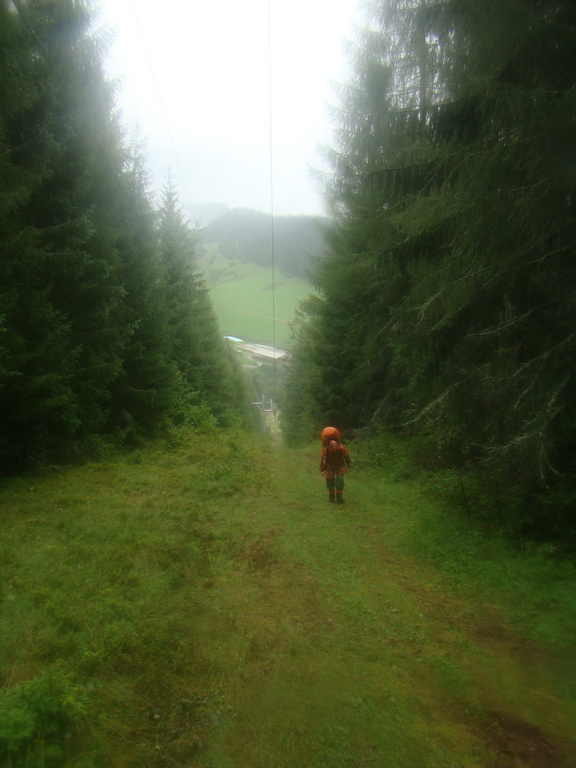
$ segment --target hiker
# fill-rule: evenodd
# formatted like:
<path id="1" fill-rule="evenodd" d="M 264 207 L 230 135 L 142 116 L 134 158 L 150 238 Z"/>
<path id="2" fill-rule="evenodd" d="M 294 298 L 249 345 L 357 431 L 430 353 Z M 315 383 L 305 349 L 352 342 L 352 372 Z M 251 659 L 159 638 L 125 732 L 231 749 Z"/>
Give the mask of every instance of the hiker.
<path id="1" fill-rule="evenodd" d="M 320 470 L 324 475 L 329 494 L 329 502 L 333 502 L 343 504 L 344 475 L 351 464 L 349 453 L 347 449 L 342 443 L 340 433 L 338 429 L 334 427 L 326 427 L 322 432 L 321 436 L 322 444 L 322 450 Z"/>

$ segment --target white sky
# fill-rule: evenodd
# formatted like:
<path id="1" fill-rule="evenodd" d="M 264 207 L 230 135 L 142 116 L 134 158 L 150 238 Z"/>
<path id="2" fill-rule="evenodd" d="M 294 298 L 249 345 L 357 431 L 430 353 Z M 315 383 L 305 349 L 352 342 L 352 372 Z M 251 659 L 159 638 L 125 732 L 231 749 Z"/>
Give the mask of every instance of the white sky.
<path id="1" fill-rule="evenodd" d="M 183 206 L 217 202 L 233 207 L 248 207 L 279 214 L 324 213 L 323 196 L 309 169 L 324 166 L 317 147 L 331 144 L 332 130 L 327 105 L 338 102 L 331 82 L 348 80 L 345 41 L 355 38 L 354 24 L 359 22 L 358 0 L 270 0 L 270 37 L 268 19 L 268 0 L 100 0 L 100 22 L 113 30 L 115 37 L 107 60 L 108 75 L 121 78 L 120 104 L 127 126 L 138 122 L 145 139 L 153 189 L 161 188 L 169 168 L 176 179 Z"/>

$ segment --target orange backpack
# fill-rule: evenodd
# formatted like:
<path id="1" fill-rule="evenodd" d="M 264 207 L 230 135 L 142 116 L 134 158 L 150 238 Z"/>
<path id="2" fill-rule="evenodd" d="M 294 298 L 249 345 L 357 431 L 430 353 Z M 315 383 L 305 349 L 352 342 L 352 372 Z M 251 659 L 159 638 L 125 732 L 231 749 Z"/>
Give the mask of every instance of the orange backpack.
<path id="1" fill-rule="evenodd" d="M 328 444 L 326 450 L 326 461 L 330 466 L 332 470 L 338 470 L 344 463 L 344 449 L 340 440 L 332 439 Z"/>
<path id="2" fill-rule="evenodd" d="M 340 442 L 341 438 L 340 434 L 338 429 L 334 427 L 328 426 L 322 431 L 321 436 L 322 446 L 326 446 L 330 439 Z"/>

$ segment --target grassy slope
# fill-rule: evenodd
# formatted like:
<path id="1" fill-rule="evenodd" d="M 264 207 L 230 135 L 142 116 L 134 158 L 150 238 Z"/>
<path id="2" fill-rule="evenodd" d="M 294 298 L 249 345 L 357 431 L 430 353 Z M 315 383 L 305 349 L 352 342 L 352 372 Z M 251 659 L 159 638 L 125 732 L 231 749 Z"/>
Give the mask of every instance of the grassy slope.
<path id="1" fill-rule="evenodd" d="M 304 280 L 288 277 L 277 270 L 273 277 L 271 269 L 253 264 L 231 261 L 222 257 L 213 246 L 207 250 L 199 265 L 211 290 L 211 295 L 222 333 L 265 344 L 272 344 L 274 337 L 278 347 L 286 346 L 289 336 L 289 324 L 293 319 L 298 302 L 304 299 L 311 291 L 310 285 Z M 276 320 L 274 328 L 272 321 L 273 316 Z M 273 294 L 272 287 L 273 278 L 275 288 Z"/>
<path id="2" fill-rule="evenodd" d="M 182 438 L 169 449 L 160 445 L 125 459 L 59 472 L 33 483 L 22 480 L 7 483 L 1 493 L 4 526 L 3 607 L 0 642 L 5 691 L 4 711 L 13 712 L 24 681 L 57 675 L 51 708 L 34 705 L 49 698 L 44 686 L 28 691 L 17 706 L 37 710 L 55 733 L 13 742 L 15 765 L 124 768 L 135 766 L 186 766 L 190 768 L 423 768 L 567 768 L 576 764 L 576 675 L 569 650 L 574 641 L 574 568 L 537 555 L 510 553 L 500 544 L 447 528 L 441 512 L 420 482 L 378 475 L 357 461 L 347 479 L 347 506 L 327 505 L 315 447 L 298 451 L 273 448 L 252 437 L 229 436 Z"/>
<path id="3" fill-rule="evenodd" d="M 230 335 L 265 344 L 272 344 L 275 333 L 276 345 L 282 348 L 287 344 L 290 332 L 289 325 L 293 320 L 295 311 L 299 301 L 303 300 L 310 292 L 310 288 L 304 281 L 294 278 L 276 277 L 274 296 L 274 309 L 272 303 L 273 297 L 269 271 L 260 267 L 257 273 L 241 280 L 220 285 L 211 289 L 212 300 L 224 335 Z M 274 329 L 272 322 L 273 316 L 276 320 Z"/>

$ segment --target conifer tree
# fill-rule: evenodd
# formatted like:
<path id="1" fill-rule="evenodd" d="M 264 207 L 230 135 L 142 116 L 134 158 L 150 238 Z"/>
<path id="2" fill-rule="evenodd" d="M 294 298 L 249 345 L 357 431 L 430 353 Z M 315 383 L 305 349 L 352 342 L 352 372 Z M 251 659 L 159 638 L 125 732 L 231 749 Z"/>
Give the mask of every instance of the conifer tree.
<path id="1" fill-rule="evenodd" d="M 120 260 L 115 241 L 117 236 L 112 215 L 115 203 L 122 194 L 121 181 L 122 161 L 120 132 L 112 111 L 112 92 L 103 75 L 101 45 L 91 33 L 91 15 L 85 3 L 59 0 L 50 4 L 35 2 L 20 4 L 23 24 L 33 26 L 38 52 L 38 65 L 42 67 L 41 117 L 54 140 L 52 154 L 46 159 L 49 170 L 42 184 L 32 196 L 24 213 L 39 231 L 46 256 L 42 277 L 55 307 L 65 315 L 71 325 L 79 355 L 73 384 L 77 397 L 82 433 L 89 434 L 102 428 L 106 424 L 110 385 L 119 374 L 122 351 L 131 330 L 125 325 L 122 289 L 119 277 Z"/>
<path id="2" fill-rule="evenodd" d="M 337 402 L 341 418 L 355 424 L 381 422 L 427 433 L 453 459 L 488 467 L 528 494 L 545 489 L 558 522 L 574 499 L 574 474 L 569 445 L 574 435 L 575 409 L 569 394 L 573 381 L 574 236 L 575 232 L 573 138 L 576 18 L 572 3 L 538 0 L 476 3 L 471 0 L 383 0 L 372 4 L 371 29 L 359 46 L 355 79 L 344 93 L 329 193 L 336 220 L 330 255 L 316 275 L 324 300 L 316 319 L 323 345 L 315 360 L 322 384 L 313 394 L 319 407 Z M 346 321 L 332 322 L 333 312 L 341 311 Z"/>
<path id="3" fill-rule="evenodd" d="M 322 349 L 322 340 L 319 329 L 318 314 L 323 302 L 318 296 L 311 296 L 300 303 L 296 312 L 296 316 L 291 328 L 290 349 L 290 361 L 284 384 L 283 401 L 281 416 L 283 436 L 288 444 L 296 444 L 318 434 L 319 428 L 324 419 L 328 419 L 320 404 L 318 394 L 321 390 L 320 374 L 322 369 L 317 360 L 318 350 Z"/>
<path id="4" fill-rule="evenodd" d="M 177 369 L 180 384 L 179 397 L 182 404 L 206 403 L 214 415 L 225 421 L 232 414 L 244 416 L 247 400 L 243 378 L 229 347 L 221 336 L 207 289 L 196 265 L 197 236 L 185 218 L 179 203 L 173 179 L 169 175 L 163 194 L 163 201 L 158 218 L 159 253 L 164 277 L 168 324 L 168 346 Z"/>
<path id="5" fill-rule="evenodd" d="M 0 436 L 0 451 L 6 468 L 32 460 L 39 461 L 58 445 L 74 436 L 80 423 L 80 402 L 74 390 L 74 372 L 80 361 L 81 347 L 65 308 L 58 306 L 54 298 L 51 276 L 58 275 L 61 255 L 57 243 L 63 222 L 57 219 L 47 223 L 41 219 L 41 196 L 58 164 L 59 135 L 52 125 L 56 103 L 60 103 L 58 84 L 53 76 L 52 50 L 48 33 L 50 25 L 40 4 L 2 2 L 0 27 L 2 67 L 0 110 L 0 149 L 2 205 L 0 209 L 0 236 L 2 248 L 0 289 L 1 313 L 5 330 L 2 336 L 2 383 L 0 398 L 4 415 Z"/>
<path id="6" fill-rule="evenodd" d="M 134 298 L 134 286 L 126 286 L 126 264 L 130 253 L 121 251 L 129 238 L 130 221 L 124 214 L 133 207 L 125 169 L 125 154 L 121 133 L 113 109 L 113 93 L 102 72 L 102 46 L 91 30 L 91 15 L 86 4 L 75 0 L 57 0 L 49 4 L 36 0 L 25 0 L 1 5 L 8 46 L 2 107 L 2 157 L 7 159 L 9 172 L 3 177 L 10 192 L 0 218 L 3 255 L 1 268 L 5 277 L 0 314 L 4 316 L 3 365 L 6 382 L 1 394 L 9 418 L 4 422 L 0 443 L 8 460 L 20 464 L 70 454 L 95 433 L 113 433 L 119 429 L 117 403 L 112 403 L 126 369 L 126 355 L 139 321 L 125 297 Z"/>
<path id="7" fill-rule="evenodd" d="M 174 417 L 183 389 L 195 392 L 202 402 L 211 401 L 213 411 L 224 413 L 241 390 L 231 360 L 219 335 L 207 294 L 192 265 L 193 239 L 171 201 L 159 229 L 149 198 L 143 156 L 137 143 L 127 147 L 114 111 L 113 92 L 102 71 L 102 44 L 93 31 L 90 7 L 81 0 L 0 0 L 0 363 L 0 405 L 5 416 L 0 427 L 0 458 L 8 469 L 71 456 L 95 436 L 118 437 L 153 431 Z"/>
<path id="8" fill-rule="evenodd" d="M 161 257 L 154 208 L 151 200 L 142 139 L 137 129 L 126 148 L 126 157 L 123 175 L 121 180 L 122 194 L 115 211 L 118 225 L 116 245 L 120 258 L 119 270 L 125 309 L 125 321 L 130 329 L 130 334 L 120 357 L 121 371 L 112 389 L 111 418 L 112 427 L 120 429 L 127 436 L 136 435 L 141 431 L 154 432 L 167 422 L 177 399 L 177 367 L 172 357 L 169 312 L 167 304 L 165 268 Z"/>

